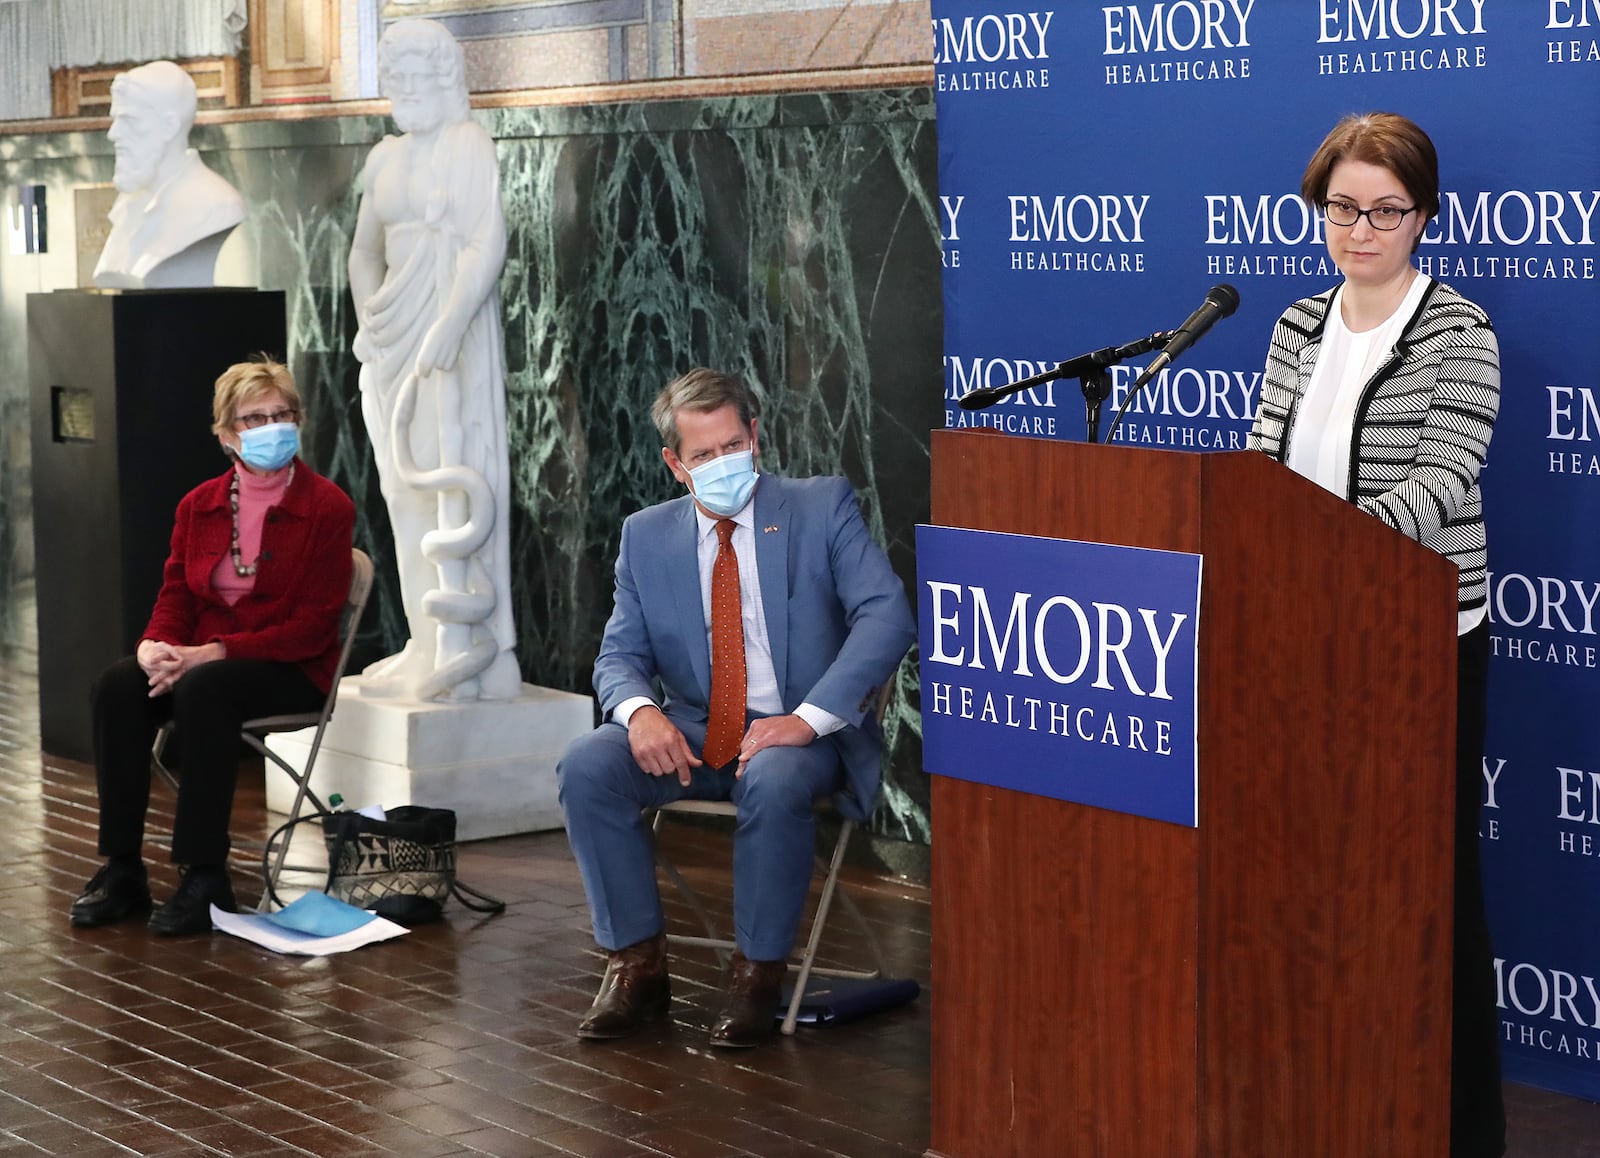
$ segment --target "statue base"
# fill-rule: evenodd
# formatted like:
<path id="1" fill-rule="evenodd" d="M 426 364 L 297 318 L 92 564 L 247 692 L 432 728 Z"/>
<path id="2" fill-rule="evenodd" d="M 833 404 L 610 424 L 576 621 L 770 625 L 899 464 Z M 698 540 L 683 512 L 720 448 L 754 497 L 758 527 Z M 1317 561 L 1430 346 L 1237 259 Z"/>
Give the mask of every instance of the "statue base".
<path id="1" fill-rule="evenodd" d="M 557 798 L 556 763 L 570 741 L 594 729 L 593 697 L 524 684 L 517 699 L 436 703 L 368 698 L 361 695 L 362 676 L 341 680 L 338 701 L 313 772 L 313 786 L 322 800 L 339 793 L 346 808 L 416 804 L 455 810 L 458 840 L 472 840 L 561 828 L 563 822 Z M 315 732 L 309 730 L 270 736 L 268 746 L 296 767 L 302 767 Z M 266 780 L 267 808 L 285 814 L 293 804 L 294 786 L 287 778 L 269 765 Z"/>

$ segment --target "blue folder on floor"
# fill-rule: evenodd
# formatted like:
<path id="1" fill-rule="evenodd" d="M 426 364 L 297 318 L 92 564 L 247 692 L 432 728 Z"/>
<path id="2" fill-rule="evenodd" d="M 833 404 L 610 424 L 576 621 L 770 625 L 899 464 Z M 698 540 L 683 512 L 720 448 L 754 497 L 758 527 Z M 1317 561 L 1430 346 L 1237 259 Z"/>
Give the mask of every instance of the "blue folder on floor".
<path id="1" fill-rule="evenodd" d="M 838 978 L 813 976 L 807 986 L 797 1017 L 797 1023 L 816 1025 L 838 1024 L 906 1004 L 916 999 L 920 993 L 920 985 L 916 980 L 908 978 Z M 792 995 L 792 986 L 784 986 L 778 1016 L 780 1021 L 786 1012 Z"/>

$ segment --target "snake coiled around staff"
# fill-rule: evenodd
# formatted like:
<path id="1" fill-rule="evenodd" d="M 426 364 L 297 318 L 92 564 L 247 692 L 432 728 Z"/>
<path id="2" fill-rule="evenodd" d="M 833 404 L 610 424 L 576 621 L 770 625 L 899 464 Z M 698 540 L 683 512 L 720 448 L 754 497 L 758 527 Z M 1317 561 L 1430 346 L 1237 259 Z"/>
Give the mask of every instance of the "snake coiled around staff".
<path id="1" fill-rule="evenodd" d="M 467 561 L 466 591 L 456 592 L 437 588 L 424 594 L 421 604 L 424 612 L 443 623 L 478 625 L 490 618 L 497 601 L 490 578 L 477 554 L 493 532 L 496 499 L 488 482 L 479 472 L 465 465 L 445 465 L 425 470 L 417 467 L 407 434 L 415 409 L 419 375 L 414 371 L 407 374 L 397 392 L 391 422 L 391 441 L 398 477 L 403 484 L 422 491 L 462 490 L 467 499 L 467 519 L 460 527 L 436 529 L 423 534 L 420 546 L 423 556 L 436 565 L 446 561 Z M 468 649 L 444 662 L 429 676 L 417 693 L 421 699 L 435 699 L 462 682 L 477 677 L 491 665 L 500 650 L 491 633 L 478 638 Z"/>

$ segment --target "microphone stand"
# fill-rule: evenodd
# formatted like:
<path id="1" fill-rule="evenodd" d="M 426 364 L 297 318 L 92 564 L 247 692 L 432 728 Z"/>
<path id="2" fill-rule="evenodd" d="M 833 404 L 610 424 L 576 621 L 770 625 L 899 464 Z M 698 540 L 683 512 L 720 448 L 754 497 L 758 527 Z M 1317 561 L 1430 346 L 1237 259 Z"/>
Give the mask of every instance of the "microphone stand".
<path id="1" fill-rule="evenodd" d="M 1104 367 L 1098 367 L 1080 376 L 1080 386 L 1086 402 L 1086 416 L 1087 442 L 1093 444 L 1099 441 L 1100 414 L 1102 403 L 1109 397 L 1112 388 L 1108 365 Z"/>
<path id="2" fill-rule="evenodd" d="M 978 387 L 956 401 L 964 410 L 982 409 L 1018 392 L 1064 378 L 1078 377 L 1086 405 L 1087 442 L 1098 442 L 1101 405 L 1111 392 L 1109 368 L 1125 360 L 1166 345 L 1174 333 L 1165 330 L 1121 346 L 1106 347 L 1059 363 L 1052 369 L 1000 387 Z"/>

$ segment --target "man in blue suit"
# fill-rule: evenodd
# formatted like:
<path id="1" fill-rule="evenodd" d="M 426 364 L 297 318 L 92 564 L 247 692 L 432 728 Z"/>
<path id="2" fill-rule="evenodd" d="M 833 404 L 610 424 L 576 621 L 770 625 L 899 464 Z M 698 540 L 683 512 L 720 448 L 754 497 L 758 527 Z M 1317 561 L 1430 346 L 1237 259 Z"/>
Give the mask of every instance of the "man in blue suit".
<path id="1" fill-rule="evenodd" d="M 832 792 L 849 815 L 863 820 L 873 805 L 880 775 L 880 744 L 874 711 L 877 694 L 916 638 L 904 588 L 864 525 L 852 488 L 843 478 L 784 479 L 755 472 L 758 448 L 754 399 L 741 379 L 699 368 L 668 384 L 651 408 L 668 469 L 691 493 L 631 515 L 624 523 L 615 574 L 615 597 L 593 674 L 604 723 L 570 746 L 559 765 L 560 799 L 591 910 L 595 937 L 610 956 L 601 989 L 577 1035 L 599 1040 L 623 1037 L 666 1013 L 670 999 L 663 917 L 643 809 L 684 798 L 731 799 L 738 808 L 733 867 L 736 949 L 728 999 L 710 1034 L 712 1046 L 753 1047 L 772 1033 L 787 959 L 796 938 L 813 864 L 813 800 Z"/>

